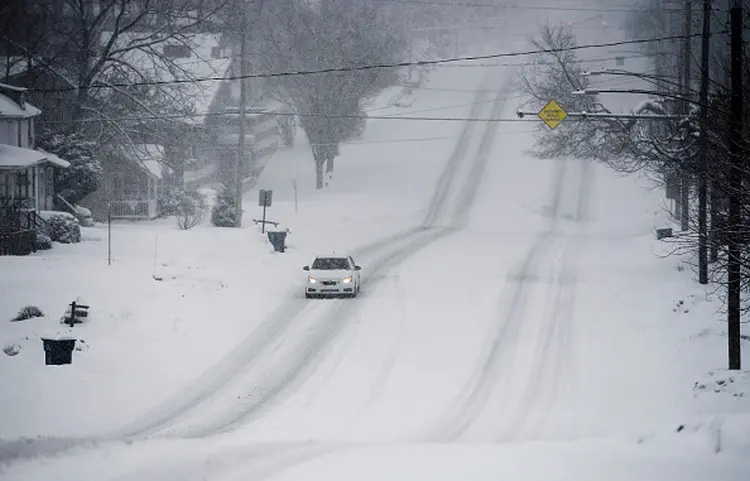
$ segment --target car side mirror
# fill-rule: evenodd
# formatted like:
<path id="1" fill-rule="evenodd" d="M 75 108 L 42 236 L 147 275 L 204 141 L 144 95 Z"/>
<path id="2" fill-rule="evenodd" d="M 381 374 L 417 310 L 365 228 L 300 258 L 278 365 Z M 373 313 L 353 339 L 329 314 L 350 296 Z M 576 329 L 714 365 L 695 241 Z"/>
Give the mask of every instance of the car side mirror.
<path id="1" fill-rule="evenodd" d="M 310 269 L 310 267 L 308 266 L 304 266 L 303 269 L 305 271 L 309 271 Z"/>
<path id="2" fill-rule="evenodd" d="M 361 266 L 355 266 L 355 268 L 353 268 L 357 271 L 360 271 L 361 270 Z"/>

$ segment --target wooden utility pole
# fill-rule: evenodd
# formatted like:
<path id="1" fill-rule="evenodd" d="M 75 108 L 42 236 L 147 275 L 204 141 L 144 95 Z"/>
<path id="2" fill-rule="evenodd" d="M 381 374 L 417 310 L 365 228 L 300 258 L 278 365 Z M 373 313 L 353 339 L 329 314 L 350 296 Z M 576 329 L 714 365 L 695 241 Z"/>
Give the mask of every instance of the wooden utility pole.
<path id="1" fill-rule="evenodd" d="M 239 134 L 238 147 L 236 159 L 235 186 L 235 227 L 242 227 L 242 199 L 243 195 L 242 180 L 242 173 L 245 160 L 246 112 L 247 92 L 247 78 L 248 73 L 247 62 L 247 33 L 248 27 L 247 10 L 247 6 L 241 1 L 242 17 L 240 37 L 240 94 L 239 117 Z"/>
<path id="2" fill-rule="evenodd" d="M 707 173 L 708 163 L 707 159 L 708 153 L 708 118 L 709 72 L 711 5 L 711 0 L 703 0 L 703 18 L 701 64 L 700 106 L 701 110 L 700 119 L 700 139 L 698 183 L 698 244 L 699 284 L 708 284 L 708 243 L 707 220 Z"/>
<path id="3" fill-rule="evenodd" d="M 692 0 L 685 0 L 683 24 L 684 33 L 682 66 L 683 70 L 682 79 L 682 95 L 684 99 L 690 99 L 691 95 L 691 46 Z M 688 167 L 686 164 L 690 160 L 683 157 L 681 169 L 681 198 L 680 202 L 681 206 L 680 214 L 681 224 L 681 230 L 684 232 L 689 230 L 690 212 L 689 201 L 690 203 L 690 196 L 691 178 Z M 689 104 L 686 100 L 683 104 L 683 112 L 686 116 L 689 112 Z"/>
<path id="4" fill-rule="evenodd" d="M 744 108 L 743 93 L 743 41 L 742 37 L 743 23 L 743 13 L 742 0 L 734 0 L 730 11 L 731 37 L 731 66 L 730 70 L 731 80 L 730 156 L 731 163 L 728 188 L 729 202 L 727 277 L 728 281 L 727 300 L 728 358 L 730 370 L 741 370 L 741 262 L 743 230 L 742 225 L 742 208 L 741 201 L 743 182 L 742 149 L 743 112 Z"/>

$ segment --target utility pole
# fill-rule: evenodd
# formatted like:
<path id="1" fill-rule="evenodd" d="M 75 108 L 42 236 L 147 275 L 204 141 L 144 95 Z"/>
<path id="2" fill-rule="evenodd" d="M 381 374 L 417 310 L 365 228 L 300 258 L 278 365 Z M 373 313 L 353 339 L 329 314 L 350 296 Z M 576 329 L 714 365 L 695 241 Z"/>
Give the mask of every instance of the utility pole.
<path id="1" fill-rule="evenodd" d="M 685 0 L 683 27 L 684 31 L 682 64 L 683 70 L 683 90 L 682 95 L 684 99 L 691 99 L 691 46 L 692 0 Z M 684 163 L 681 167 L 681 209 L 680 213 L 681 225 L 682 232 L 689 231 L 690 209 L 689 205 L 690 197 L 691 178 L 687 164 L 690 159 L 684 158 Z M 683 102 L 683 112 L 686 116 L 689 112 L 689 102 Z"/>
<path id="2" fill-rule="evenodd" d="M 235 185 L 235 227 L 242 227 L 242 199 L 243 195 L 242 180 L 242 173 L 245 160 L 245 144 L 247 88 L 247 77 L 248 73 L 247 62 L 247 34 L 248 24 L 247 13 L 248 7 L 241 1 L 242 15 L 240 38 L 240 94 L 239 117 L 239 136 L 236 160 Z"/>
<path id="3" fill-rule="evenodd" d="M 743 183 L 742 155 L 743 103 L 743 78 L 742 74 L 743 62 L 743 13 L 742 0 L 734 0 L 730 13 L 731 33 L 731 107 L 730 130 L 730 150 L 729 203 L 727 278 L 728 278 L 727 302 L 728 310 L 727 322 L 728 336 L 728 358 L 730 370 L 741 370 L 741 364 L 741 250 L 743 233 L 742 224 L 741 200 Z"/>
<path id="4" fill-rule="evenodd" d="M 709 80 L 711 4 L 711 0 L 703 0 L 703 18 L 701 64 L 700 109 L 701 107 L 700 124 L 699 166 L 698 179 L 698 244 L 699 284 L 708 284 L 707 219 L 707 173 L 708 163 L 707 159 L 708 153 L 708 108 Z"/>

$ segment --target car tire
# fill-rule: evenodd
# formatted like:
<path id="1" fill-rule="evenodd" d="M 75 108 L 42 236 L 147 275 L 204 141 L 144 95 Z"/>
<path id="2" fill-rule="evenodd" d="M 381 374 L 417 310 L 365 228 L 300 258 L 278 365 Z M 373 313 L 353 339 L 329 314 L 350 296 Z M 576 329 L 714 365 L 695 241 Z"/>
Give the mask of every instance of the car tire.
<path id="1" fill-rule="evenodd" d="M 305 294 L 305 298 L 307 299 L 311 299 L 312 297 L 312 295 L 306 292 Z"/>

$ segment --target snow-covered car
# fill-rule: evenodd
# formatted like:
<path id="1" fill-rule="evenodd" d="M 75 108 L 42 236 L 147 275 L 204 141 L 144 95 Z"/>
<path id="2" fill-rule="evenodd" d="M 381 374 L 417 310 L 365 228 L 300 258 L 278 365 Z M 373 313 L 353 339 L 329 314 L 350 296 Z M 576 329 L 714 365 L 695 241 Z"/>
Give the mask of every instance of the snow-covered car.
<path id="1" fill-rule="evenodd" d="M 308 272 L 305 282 L 305 296 L 308 298 L 326 296 L 339 296 L 356 297 L 360 291 L 360 273 L 361 269 L 350 256 L 335 256 L 327 257 L 317 256 L 311 266 L 304 266 L 303 270 Z"/>

